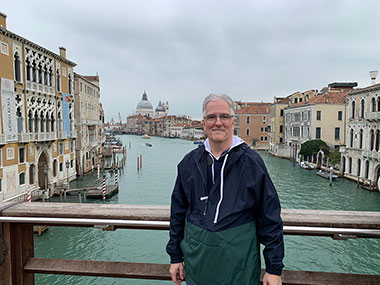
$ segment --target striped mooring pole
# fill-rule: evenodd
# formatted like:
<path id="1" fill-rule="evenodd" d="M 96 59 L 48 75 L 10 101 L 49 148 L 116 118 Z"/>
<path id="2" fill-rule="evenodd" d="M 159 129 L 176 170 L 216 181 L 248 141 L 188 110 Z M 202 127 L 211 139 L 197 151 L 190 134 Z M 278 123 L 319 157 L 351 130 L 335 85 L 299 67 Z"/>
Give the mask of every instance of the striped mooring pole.
<path id="1" fill-rule="evenodd" d="M 106 179 L 104 174 L 103 176 L 103 180 L 102 193 L 102 197 L 103 195 L 102 199 L 105 200 L 106 198 Z"/>
<path id="2" fill-rule="evenodd" d="M 117 189 L 118 187 L 118 168 L 116 168 L 115 171 L 115 182 Z"/>
<path id="3" fill-rule="evenodd" d="M 27 191 L 27 202 L 31 202 L 31 193 L 30 189 L 28 190 Z"/>

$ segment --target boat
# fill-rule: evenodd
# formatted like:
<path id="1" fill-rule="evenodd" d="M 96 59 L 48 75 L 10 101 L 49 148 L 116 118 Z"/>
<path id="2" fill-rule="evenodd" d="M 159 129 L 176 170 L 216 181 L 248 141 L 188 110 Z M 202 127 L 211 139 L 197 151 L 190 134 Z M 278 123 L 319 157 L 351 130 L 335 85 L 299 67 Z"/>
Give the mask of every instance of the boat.
<path id="1" fill-rule="evenodd" d="M 147 134 L 145 134 L 141 137 L 144 139 L 150 139 L 150 136 Z"/>
<path id="2" fill-rule="evenodd" d="M 300 164 L 301 168 L 308 170 L 310 170 L 314 169 L 314 166 L 310 164 L 310 163 L 306 161 L 302 161 Z"/>
<path id="3" fill-rule="evenodd" d="M 321 170 L 320 170 L 316 172 L 316 174 L 324 178 L 329 179 L 330 179 L 330 175 L 332 175 L 332 179 L 335 180 L 337 177 L 338 179 L 338 176 L 334 174 L 329 173 Z"/>
<path id="4" fill-rule="evenodd" d="M 152 144 L 150 143 L 145 143 L 146 146 L 152 147 Z"/>

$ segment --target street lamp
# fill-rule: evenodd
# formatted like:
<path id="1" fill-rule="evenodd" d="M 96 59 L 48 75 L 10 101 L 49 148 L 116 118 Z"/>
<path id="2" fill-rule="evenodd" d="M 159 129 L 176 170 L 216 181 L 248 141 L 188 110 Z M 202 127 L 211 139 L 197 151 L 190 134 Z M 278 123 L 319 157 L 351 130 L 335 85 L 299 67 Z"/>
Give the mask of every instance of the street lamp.
<path id="1" fill-rule="evenodd" d="M 67 184 L 69 184 L 69 172 L 70 162 L 68 161 L 66 161 L 67 175 Z"/>

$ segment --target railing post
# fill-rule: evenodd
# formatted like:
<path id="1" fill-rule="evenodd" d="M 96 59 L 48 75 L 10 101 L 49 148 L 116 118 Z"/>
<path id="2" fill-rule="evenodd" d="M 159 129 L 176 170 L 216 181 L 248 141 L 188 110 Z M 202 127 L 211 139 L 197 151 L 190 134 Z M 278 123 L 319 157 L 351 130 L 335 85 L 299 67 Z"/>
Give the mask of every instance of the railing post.
<path id="1" fill-rule="evenodd" d="M 4 257 L 3 262 L 0 266 L 0 284 L 34 285 L 34 273 L 28 273 L 24 270 L 24 266 L 28 258 L 34 256 L 33 227 L 33 225 L 25 224 L 20 224 L 4 223 L 0 224 L 3 228 L 2 239 L 0 242 L 0 246 L 3 250 L 3 246 L 5 246 Z"/>

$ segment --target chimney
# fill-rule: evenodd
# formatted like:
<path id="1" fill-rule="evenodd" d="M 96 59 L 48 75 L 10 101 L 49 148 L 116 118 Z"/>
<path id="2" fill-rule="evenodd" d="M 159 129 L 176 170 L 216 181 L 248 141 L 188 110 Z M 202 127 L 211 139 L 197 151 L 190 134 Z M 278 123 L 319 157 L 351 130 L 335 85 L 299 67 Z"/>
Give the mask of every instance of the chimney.
<path id="1" fill-rule="evenodd" d="M 63 47 L 59 47 L 60 52 L 60 56 L 66 59 L 66 49 Z"/>
<path id="2" fill-rule="evenodd" d="M 6 21 L 7 15 L 1 12 L 0 13 L 0 26 L 4 28 L 5 30 L 6 28 Z"/>
<path id="3" fill-rule="evenodd" d="M 378 74 L 378 71 L 370 71 L 369 74 L 370 72 L 371 81 L 371 85 L 377 84 L 376 83 L 376 78 Z"/>

